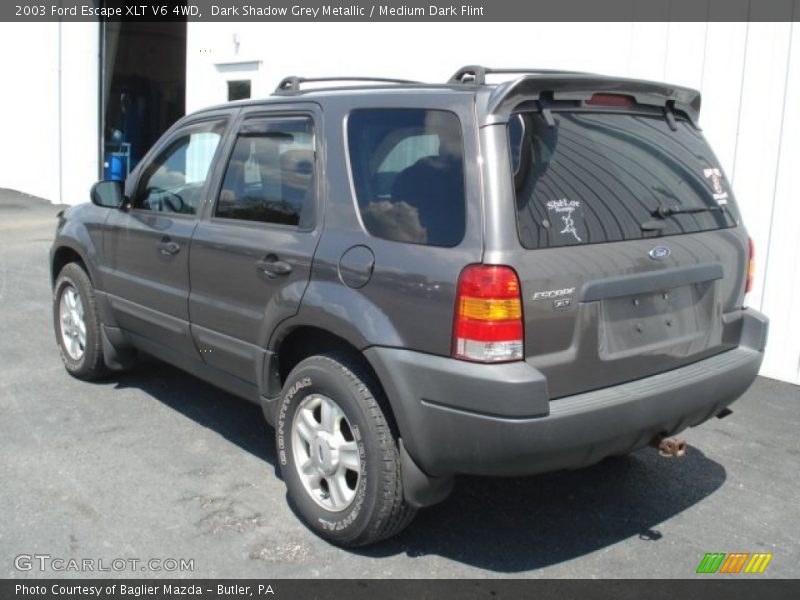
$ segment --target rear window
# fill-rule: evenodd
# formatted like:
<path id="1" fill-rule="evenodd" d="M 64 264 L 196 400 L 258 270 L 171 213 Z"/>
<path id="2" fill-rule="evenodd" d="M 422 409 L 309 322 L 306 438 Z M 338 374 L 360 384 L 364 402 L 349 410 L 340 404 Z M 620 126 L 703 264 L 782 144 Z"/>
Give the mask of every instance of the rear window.
<path id="1" fill-rule="evenodd" d="M 455 114 L 445 111 L 417 109 L 361 109 L 351 113 L 348 120 L 348 141 L 352 174 L 361 218 L 368 232 L 373 236 L 396 241 L 437 246 L 455 246 L 463 239 L 465 230 L 464 165 L 462 135 L 459 120 Z"/>
<path id="2" fill-rule="evenodd" d="M 718 162 L 702 134 L 686 121 L 677 120 L 677 131 L 671 130 L 664 116 L 571 112 L 552 112 L 555 125 L 548 125 L 540 112 L 515 114 L 509 123 L 510 156 L 514 180 L 519 237 L 523 246 L 530 249 L 629 240 L 703 231 L 735 226 L 738 218 L 731 190 Z M 671 215 L 663 219 L 654 218 L 660 207 L 687 209 L 712 209 L 707 212 Z"/>
<path id="3" fill-rule="evenodd" d="M 312 225 L 315 195 L 314 174 L 315 163 L 313 121 L 307 117 L 284 117 L 280 118 L 258 118 L 245 121 L 241 128 L 226 170 L 215 213 L 216 217 L 294 226 L 306 228 Z"/>

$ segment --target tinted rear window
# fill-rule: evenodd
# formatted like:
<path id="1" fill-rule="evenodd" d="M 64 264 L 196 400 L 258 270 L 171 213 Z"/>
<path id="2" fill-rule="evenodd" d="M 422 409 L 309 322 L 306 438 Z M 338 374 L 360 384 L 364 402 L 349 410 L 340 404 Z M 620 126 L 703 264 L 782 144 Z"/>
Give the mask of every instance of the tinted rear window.
<path id="1" fill-rule="evenodd" d="M 315 163 L 313 122 L 309 117 L 286 117 L 282 118 L 251 119 L 244 122 L 239 133 L 229 162 L 227 166 L 215 213 L 215 217 L 306 227 L 312 224 L 315 195 L 314 176 Z"/>
<path id="2" fill-rule="evenodd" d="M 552 112 L 556 126 L 549 126 L 540 113 L 519 113 L 509 122 L 509 137 L 520 241 L 527 249 L 617 241 L 703 231 L 734 226 L 738 219 L 731 190 L 718 162 L 701 133 L 686 121 L 677 120 L 677 131 L 672 131 L 663 116 L 600 113 Z M 672 215 L 663 220 L 663 229 L 645 231 L 641 225 L 653 221 L 659 206 L 689 208 L 713 207 L 713 212 Z"/>
<path id="3" fill-rule="evenodd" d="M 370 234 L 390 240 L 438 246 L 455 246 L 462 240 L 465 232 L 464 166 L 461 127 L 456 115 L 447 111 L 416 109 L 364 109 L 353 111 L 348 120 L 348 140 L 353 179 L 362 221 Z"/>

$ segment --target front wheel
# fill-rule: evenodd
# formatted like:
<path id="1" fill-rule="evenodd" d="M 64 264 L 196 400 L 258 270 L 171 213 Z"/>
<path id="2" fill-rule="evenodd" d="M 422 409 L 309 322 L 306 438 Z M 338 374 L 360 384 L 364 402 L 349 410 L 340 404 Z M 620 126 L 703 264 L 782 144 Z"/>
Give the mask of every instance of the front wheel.
<path id="1" fill-rule="evenodd" d="M 103 358 L 100 323 L 93 287 L 91 281 L 85 271 L 77 263 L 69 263 L 61 270 L 56 281 L 53 307 L 54 327 L 62 361 L 70 374 L 80 379 L 91 380 L 103 376 L 107 372 Z"/>
<path id="2" fill-rule="evenodd" d="M 370 374 L 356 361 L 341 355 L 319 355 L 304 360 L 293 369 L 286 381 L 276 423 L 276 437 L 279 461 L 290 499 L 305 523 L 314 531 L 337 545 L 351 547 L 369 544 L 395 535 L 411 522 L 416 511 L 404 501 L 397 440 L 379 403 L 381 389 Z"/>

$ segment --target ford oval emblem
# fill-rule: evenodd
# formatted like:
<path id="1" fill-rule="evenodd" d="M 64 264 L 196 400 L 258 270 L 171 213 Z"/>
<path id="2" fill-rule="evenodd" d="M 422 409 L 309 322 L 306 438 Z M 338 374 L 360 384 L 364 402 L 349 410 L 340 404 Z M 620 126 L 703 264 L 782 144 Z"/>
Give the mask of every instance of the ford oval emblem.
<path id="1" fill-rule="evenodd" d="M 657 260 L 663 260 L 671 254 L 671 250 L 665 246 L 656 246 L 649 251 L 649 255 L 652 259 Z"/>

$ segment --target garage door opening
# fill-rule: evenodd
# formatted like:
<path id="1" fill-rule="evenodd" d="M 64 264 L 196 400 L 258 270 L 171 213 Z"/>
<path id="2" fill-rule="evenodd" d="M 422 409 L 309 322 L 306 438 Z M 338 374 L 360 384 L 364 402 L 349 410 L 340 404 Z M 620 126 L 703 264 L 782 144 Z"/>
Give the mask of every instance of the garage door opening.
<path id="1" fill-rule="evenodd" d="M 186 21 L 150 23 L 126 22 L 105 22 L 101 24 L 101 109 L 100 113 L 101 149 L 100 178 L 124 180 L 157 138 L 185 113 L 186 63 Z"/>

